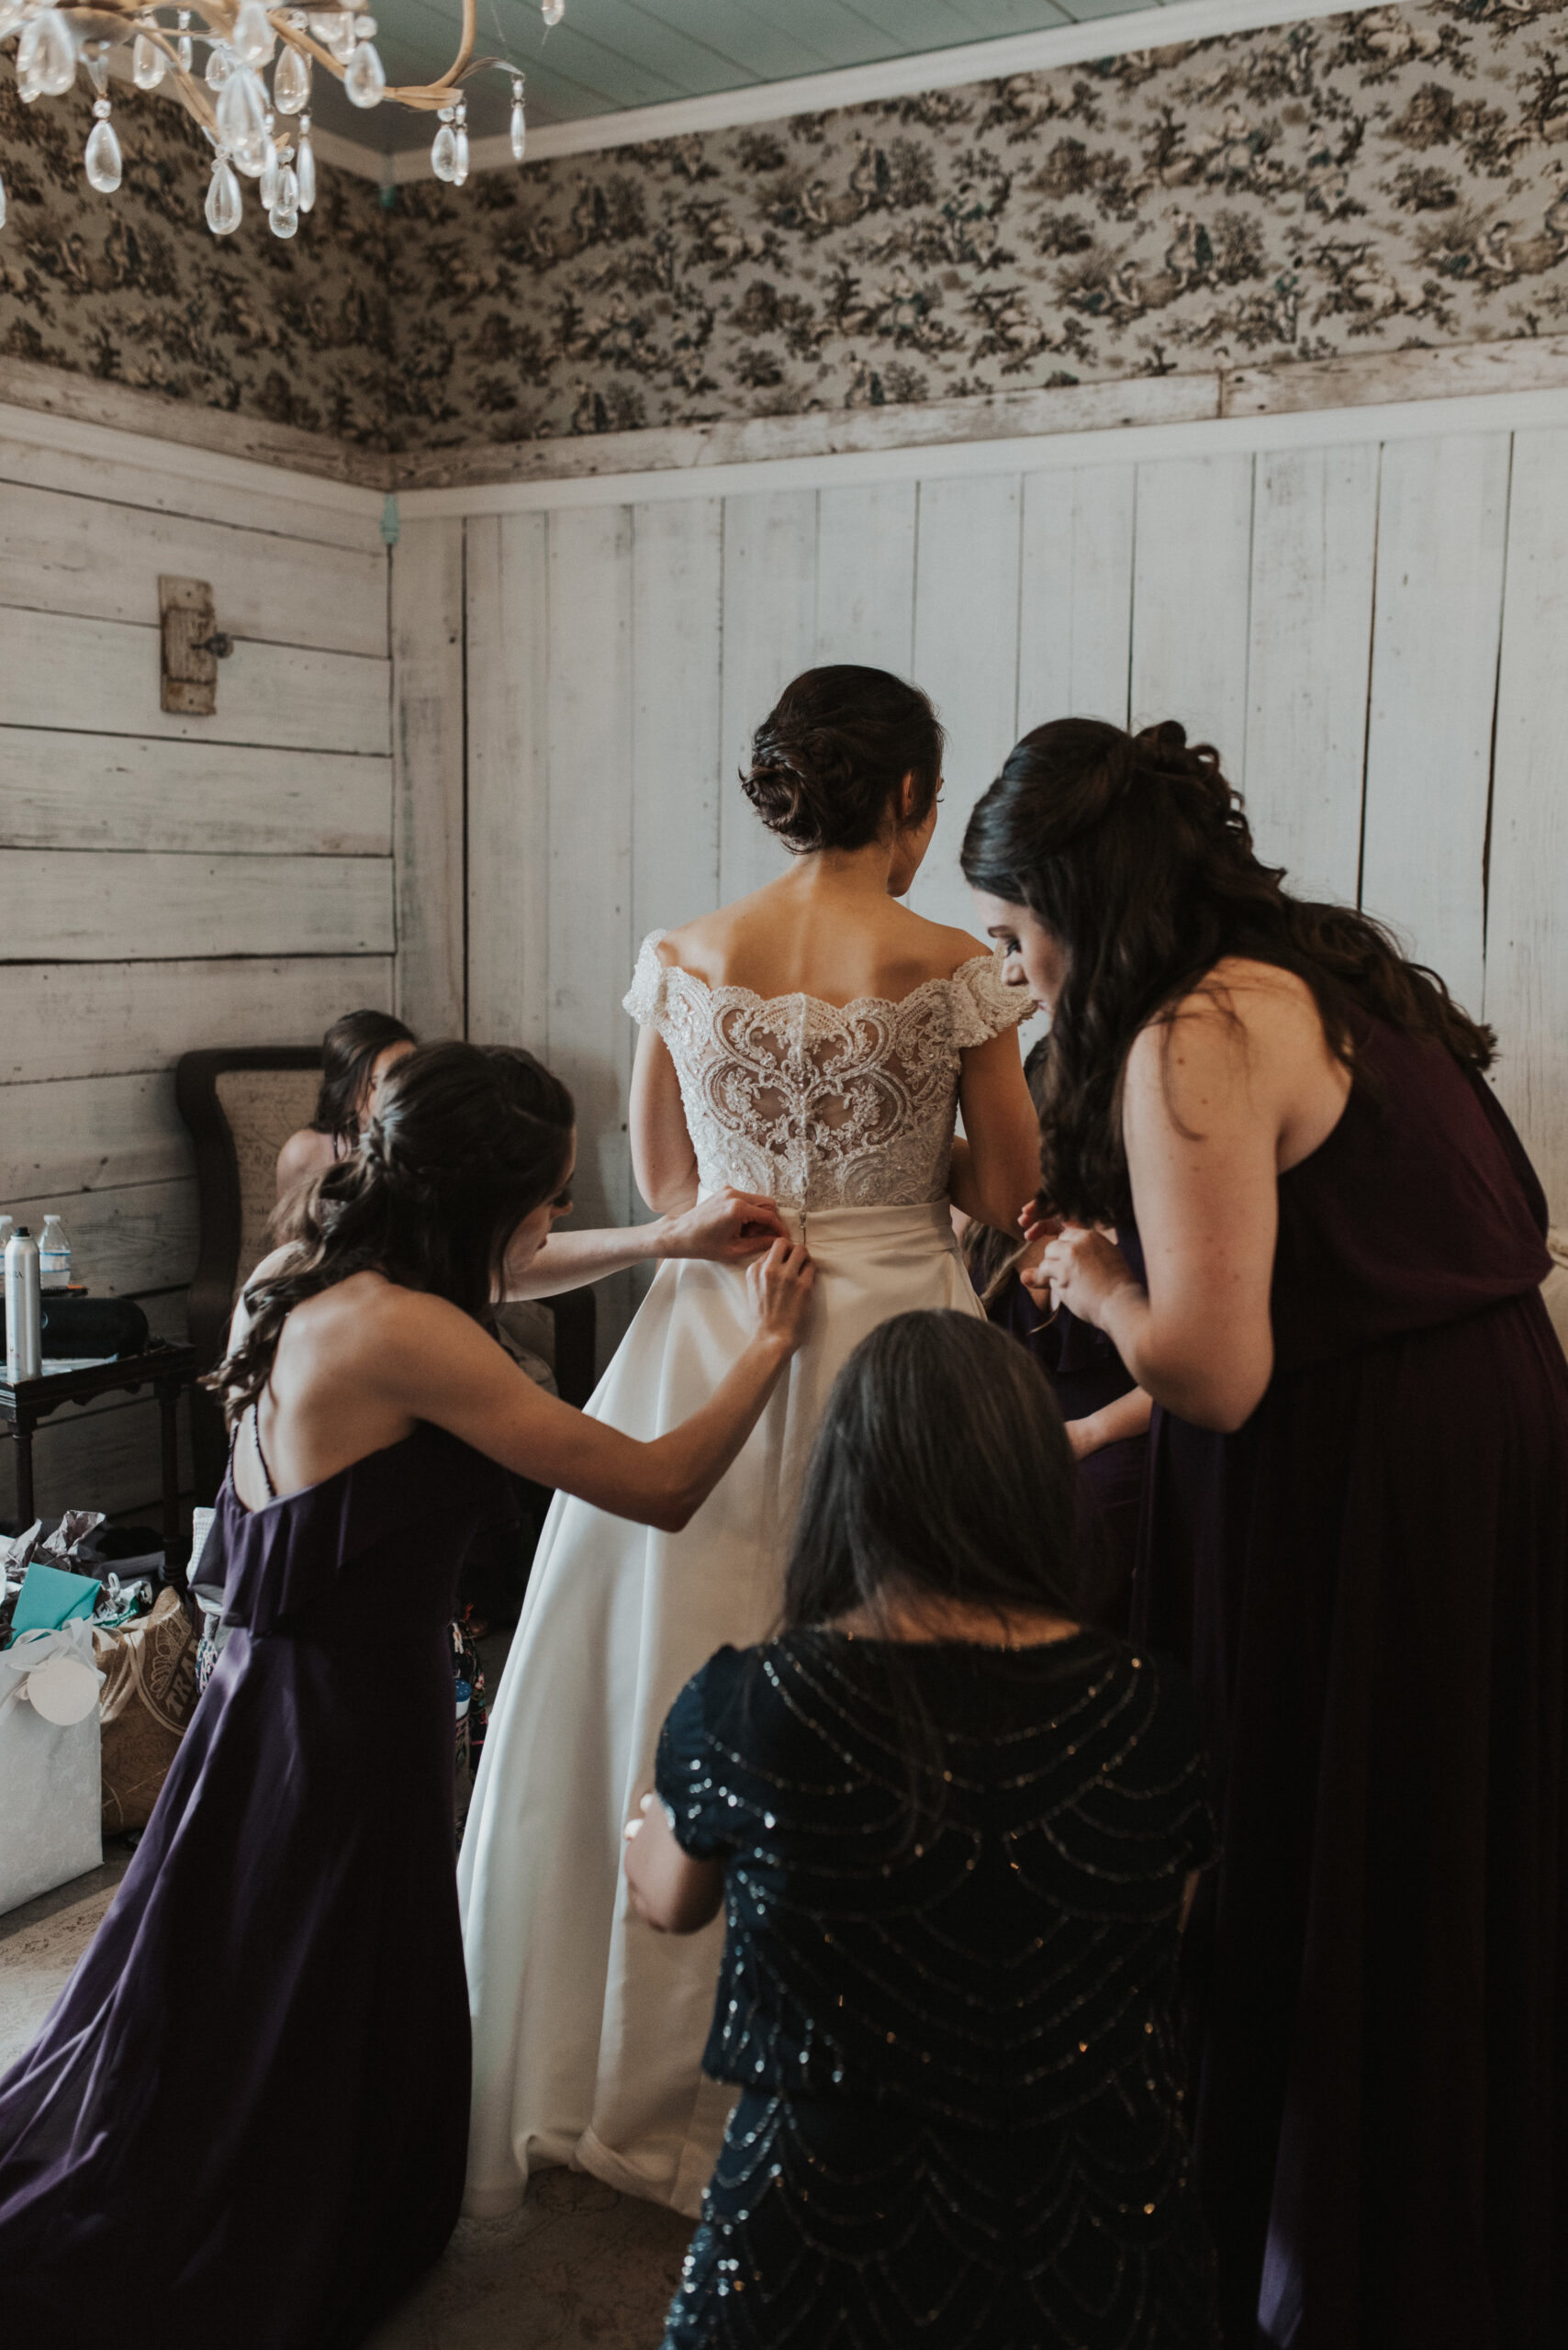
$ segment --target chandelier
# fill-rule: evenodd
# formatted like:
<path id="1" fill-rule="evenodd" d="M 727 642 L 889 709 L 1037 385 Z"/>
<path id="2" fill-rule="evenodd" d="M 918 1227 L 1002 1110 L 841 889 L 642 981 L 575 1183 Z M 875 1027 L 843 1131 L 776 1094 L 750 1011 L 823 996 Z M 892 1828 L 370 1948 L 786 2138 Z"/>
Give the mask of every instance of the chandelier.
<path id="1" fill-rule="evenodd" d="M 243 217 L 242 178 L 255 183 L 274 236 L 291 239 L 315 203 L 317 185 L 309 109 L 314 69 L 321 68 L 340 82 L 352 104 L 367 110 L 386 101 L 439 116 L 431 164 L 436 177 L 460 186 L 469 174 L 469 144 L 463 84 L 483 72 L 505 73 L 511 83 L 510 148 L 519 163 L 526 152 L 524 73 L 501 58 L 475 56 L 477 0 L 463 0 L 459 49 L 449 69 L 431 84 L 389 85 L 375 44 L 375 20 L 353 7 L 267 6 L 264 0 L 200 0 L 193 6 L 148 6 L 144 0 L 0 0 L 0 49 L 15 35 L 15 74 L 23 102 L 68 94 L 84 69 L 94 91 L 93 123 L 84 155 L 84 174 L 94 190 L 112 195 L 122 183 L 122 155 L 109 91 L 109 59 L 117 50 L 131 49 L 130 79 L 144 93 L 166 84 L 202 129 L 214 152 L 204 211 L 216 236 L 231 235 Z M 561 22 L 566 0 L 540 0 L 546 29 Z M 0 229 L 6 224 L 6 193 L 0 179 Z M 207 50 L 199 72 L 196 43 Z"/>

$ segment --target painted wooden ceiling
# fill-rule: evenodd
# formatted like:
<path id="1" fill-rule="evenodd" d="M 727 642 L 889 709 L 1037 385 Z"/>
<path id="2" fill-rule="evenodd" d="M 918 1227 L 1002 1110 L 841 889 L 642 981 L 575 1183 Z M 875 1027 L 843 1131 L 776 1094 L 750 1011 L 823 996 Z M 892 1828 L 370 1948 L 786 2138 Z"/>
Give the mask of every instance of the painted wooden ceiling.
<path id="1" fill-rule="evenodd" d="M 756 86 L 1126 13 L 1159 0 L 566 0 L 564 20 L 546 32 L 537 0 L 477 0 L 480 53 L 503 55 L 527 71 L 530 123 L 538 127 Z M 448 65 L 456 45 L 460 0 L 371 0 L 379 28 L 377 40 L 391 81 L 432 79 Z M 356 118 L 347 106 L 330 106 L 320 112 L 332 129 L 382 151 L 429 143 L 429 124 L 398 108 Z M 506 86 L 497 76 L 484 76 L 469 86 L 470 118 L 480 133 L 505 127 Z"/>

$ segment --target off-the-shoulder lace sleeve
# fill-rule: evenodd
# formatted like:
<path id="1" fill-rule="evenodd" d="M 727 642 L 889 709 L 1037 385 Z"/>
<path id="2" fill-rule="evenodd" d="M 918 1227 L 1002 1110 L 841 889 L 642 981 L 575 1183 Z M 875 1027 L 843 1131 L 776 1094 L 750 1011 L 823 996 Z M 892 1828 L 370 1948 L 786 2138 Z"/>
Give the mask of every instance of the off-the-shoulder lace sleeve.
<path id="1" fill-rule="evenodd" d="M 951 977 L 953 1042 L 959 1050 L 977 1046 L 1017 1024 L 1034 1007 L 1027 989 L 1007 986 L 1001 977 L 1002 957 L 976 956 L 959 967 Z"/>
<path id="2" fill-rule="evenodd" d="M 666 934 L 664 930 L 655 930 L 647 935 L 642 945 L 630 989 L 623 1000 L 623 1009 L 642 1026 L 657 1024 L 664 1006 L 666 968 L 660 962 L 656 949 Z"/>

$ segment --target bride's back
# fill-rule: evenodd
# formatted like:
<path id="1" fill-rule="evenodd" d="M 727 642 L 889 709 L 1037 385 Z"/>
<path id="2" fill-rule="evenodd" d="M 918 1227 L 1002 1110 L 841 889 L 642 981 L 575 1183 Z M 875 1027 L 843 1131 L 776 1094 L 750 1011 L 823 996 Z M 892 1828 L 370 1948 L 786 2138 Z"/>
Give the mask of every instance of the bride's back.
<path id="1" fill-rule="evenodd" d="M 864 878 L 790 873 L 746 897 L 665 935 L 659 959 L 687 970 L 713 989 L 741 987 L 767 1000 L 803 994 L 838 1007 L 866 999 L 898 1003 L 930 979 L 949 977 L 964 961 L 986 951 L 970 934 L 917 917 Z"/>

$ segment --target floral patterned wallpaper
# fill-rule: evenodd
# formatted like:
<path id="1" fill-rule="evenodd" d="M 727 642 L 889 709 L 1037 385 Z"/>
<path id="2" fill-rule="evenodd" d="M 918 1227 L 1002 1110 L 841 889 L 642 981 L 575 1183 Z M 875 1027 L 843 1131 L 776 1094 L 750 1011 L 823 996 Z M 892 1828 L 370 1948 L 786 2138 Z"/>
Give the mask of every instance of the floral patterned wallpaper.
<path id="1" fill-rule="evenodd" d="M 401 449 L 900 402 L 1423 344 L 1496 340 L 1568 329 L 1568 0 L 1427 0 L 1122 56 L 955 90 L 480 174 L 459 192 L 431 181 L 403 188 L 389 216 L 369 185 L 324 171 L 322 205 L 294 246 L 276 247 L 258 217 L 217 253 L 198 218 L 206 172 L 199 138 L 168 105 L 124 108 L 127 187 L 97 198 L 80 176 L 85 112 L 0 92 L 0 162 L 12 190 L 12 225 L 0 237 L 0 349 Z"/>

